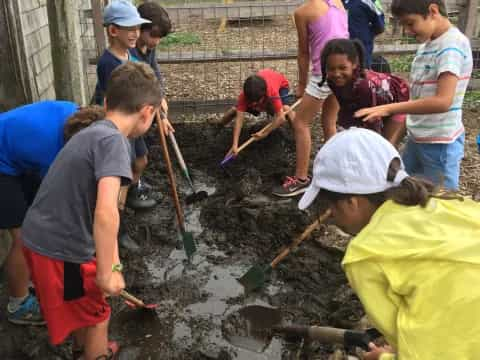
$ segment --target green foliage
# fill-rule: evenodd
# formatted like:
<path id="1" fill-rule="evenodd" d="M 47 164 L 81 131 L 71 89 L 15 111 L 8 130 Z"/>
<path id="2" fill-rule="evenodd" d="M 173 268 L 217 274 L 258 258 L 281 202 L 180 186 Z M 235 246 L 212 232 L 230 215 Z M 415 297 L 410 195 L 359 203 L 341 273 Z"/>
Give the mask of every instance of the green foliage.
<path id="1" fill-rule="evenodd" d="M 173 32 L 162 39 L 159 45 L 160 48 L 167 48 L 171 46 L 178 45 L 186 45 L 201 44 L 200 36 L 195 33 L 189 32 Z"/>
<path id="2" fill-rule="evenodd" d="M 400 55 L 389 59 L 389 61 L 392 71 L 393 72 L 404 72 L 409 73 L 410 71 L 412 62 L 414 58 L 414 55 Z"/>
<path id="3" fill-rule="evenodd" d="M 480 105 L 480 91 L 478 90 L 474 90 L 470 91 L 467 91 L 465 95 L 464 102 L 464 107 L 467 108 L 478 108 Z"/>

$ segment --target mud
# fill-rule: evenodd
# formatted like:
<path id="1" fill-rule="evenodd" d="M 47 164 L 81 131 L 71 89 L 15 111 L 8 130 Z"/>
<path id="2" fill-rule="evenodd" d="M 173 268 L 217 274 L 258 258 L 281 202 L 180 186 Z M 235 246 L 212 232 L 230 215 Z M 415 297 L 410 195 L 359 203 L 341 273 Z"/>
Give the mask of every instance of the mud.
<path id="1" fill-rule="evenodd" d="M 347 239 L 328 224 L 317 231 L 273 271 L 265 288 L 247 295 L 237 280 L 254 264 L 267 264 L 275 257 L 282 246 L 290 242 L 314 220 L 315 212 L 300 212 L 297 208 L 297 199 L 277 200 L 270 195 L 272 187 L 280 183 L 283 176 L 291 174 L 294 154 L 294 140 L 288 128 L 279 129 L 264 140 L 251 145 L 223 170 L 219 165 L 231 143 L 231 128 L 219 128 L 200 118 L 194 120 L 182 118 L 176 125 L 176 136 L 198 191 L 205 191 L 210 195 L 202 201 L 186 206 L 184 200 L 192 192 L 174 160 L 181 199 L 184 205 L 187 232 L 192 232 L 199 249 L 189 263 L 182 248 L 166 174 L 155 129 L 149 134 L 150 162 L 145 178 L 154 188 L 161 203 L 152 211 L 144 213 L 127 212 L 129 234 L 142 246 L 138 253 L 120 249 L 128 291 L 149 303 L 159 304 L 155 311 L 132 310 L 118 298 L 112 299 L 111 338 L 121 343 L 120 359 L 235 359 L 239 360 L 296 359 L 327 359 L 334 349 L 323 345 L 302 346 L 275 338 L 265 347 L 252 351 L 227 342 L 226 329 L 232 334 L 239 333 L 245 324 L 234 322 L 235 314 L 249 304 L 279 308 L 285 322 L 353 328 L 363 315 L 360 304 L 348 286 L 340 265 Z M 5 319 L 4 312 L 0 312 L 0 359 L 69 359 L 71 355 L 69 344 L 53 347 L 48 344 L 45 328 L 27 328 L 10 325 Z M 244 141 L 264 124 L 248 124 L 242 134 Z M 0 281 L 0 304 L 7 304 L 5 280 Z M 318 147 L 319 130 L 314 128 L 314 150 Z"/>

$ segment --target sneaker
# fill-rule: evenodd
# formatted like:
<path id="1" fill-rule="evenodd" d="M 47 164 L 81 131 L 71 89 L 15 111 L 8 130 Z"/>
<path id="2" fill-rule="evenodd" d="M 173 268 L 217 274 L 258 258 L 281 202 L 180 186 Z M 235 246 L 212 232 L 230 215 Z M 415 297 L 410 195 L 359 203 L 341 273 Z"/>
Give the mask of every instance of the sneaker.
<path id="1" fill-rule="evenodd" d="M 120 246 L 133 252 L 138 252 L 140 248 L 140 246 L 131 238 L 123 221 L 121 217 L 118 235 L 118 242 Z"/>
<path id="2" fill-rule="evenodd" d="M 22 325 L 31 325 L 38 326 L 45 325 L 45 321 L 41 313 L 39 304 L 37 299 L 34 295 L 29 294 L 22 304 L 15 311 L 11 312 L 7 306 L 7 311 L 8 315 L 7 317 L 10 322 L 15 324 Z"/>
<path id="3" fill-rule="evenodd" d="M 138 185 L 131 186 L 128 192 L 126 201 L 126 205 L 130 208 L 135 210 L 139 210 L 150 209 L 156 206 L 157 201 L 147 194 L 147 192 L 142 190 Z"/>
<path id="4" fill-rule="evenodd" d="M 311 178 L 307 176 L 307 179 L 303 181 L 299 179 L 295 177 L 286 177 L 283 185 L 273 188 L 275 189 L 271 192 L 275 195 L 281 197 L 292 197 L 304 193 L 307 189 L 311 182 Z"/>
<path id="5" fill-rule="evenodd" d="M 138 182 L 138 187 L 141 192 L 151 192 L 153 188 L 153 186 L 147 182 L 142 178 L 140 178 Z"/>

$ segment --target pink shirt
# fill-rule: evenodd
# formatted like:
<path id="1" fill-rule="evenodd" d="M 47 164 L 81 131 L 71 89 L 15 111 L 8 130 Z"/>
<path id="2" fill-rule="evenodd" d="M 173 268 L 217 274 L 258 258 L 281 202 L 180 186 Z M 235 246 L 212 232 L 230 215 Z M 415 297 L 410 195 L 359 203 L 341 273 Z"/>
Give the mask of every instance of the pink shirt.
<path id="1" fill-rule="evenodd" d="M 326 14 L 320 17 L 316 20 L 308 24 L 308 39 L 310 51 L 310 56 L 312 64 L 312 75 L 321 75 L 321 53 L 327 42 L 333 39 L 342 38 L 349 38 L 348 25 L 348 18 L 347 13 L 345 10 L 337 8 L 333 2 L 333 0 L 325 0 L 329 8 Z"/>

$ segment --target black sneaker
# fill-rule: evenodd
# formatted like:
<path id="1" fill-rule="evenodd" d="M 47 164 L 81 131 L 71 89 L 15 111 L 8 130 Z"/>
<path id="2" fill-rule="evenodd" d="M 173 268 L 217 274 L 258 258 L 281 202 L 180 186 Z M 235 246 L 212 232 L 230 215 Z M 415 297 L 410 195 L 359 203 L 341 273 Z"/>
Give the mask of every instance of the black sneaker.
<path id="1" fill-rule="evenodd" d="M 133 252 L 138 252 L 140 248 L 140 246 L 132 239 L 128 233 L 127 229 L 123 220 L 120 217 L 120 223 L 118 235 L 118 242 L 121 247 L 129 250 Z"/>
<path id="2" fill-rule="evenodd" d="M 309 177 L 305 180 L 301 180 L 295 177 L 286 177 L 285 181 L 284 181 L 283 185 L 275 187 L 272 192 L 274 196 L 275 195 L 281 197 L 292 197 L 301 194 L 305 192 L 309 186 L 311 182 L 311 178 Z"/>
<path id="3" fill-rule="evenodd" d="M 138 183 L 138 187 L 141 192 L 150 192 L 153 190 L 153 186 L 147 182 L 142 178 L 140 178 Z"/>
<path id="4" fill-rule="evenodd" d="M 156 206 L 157 201 L 153 198 L 145 191 L 144 191 L 137 184 L 130 187 L 127 197 L 126 202 L 126 206 L 132 209 L 137 210 L 141 210 L 150 209 Z"/>

